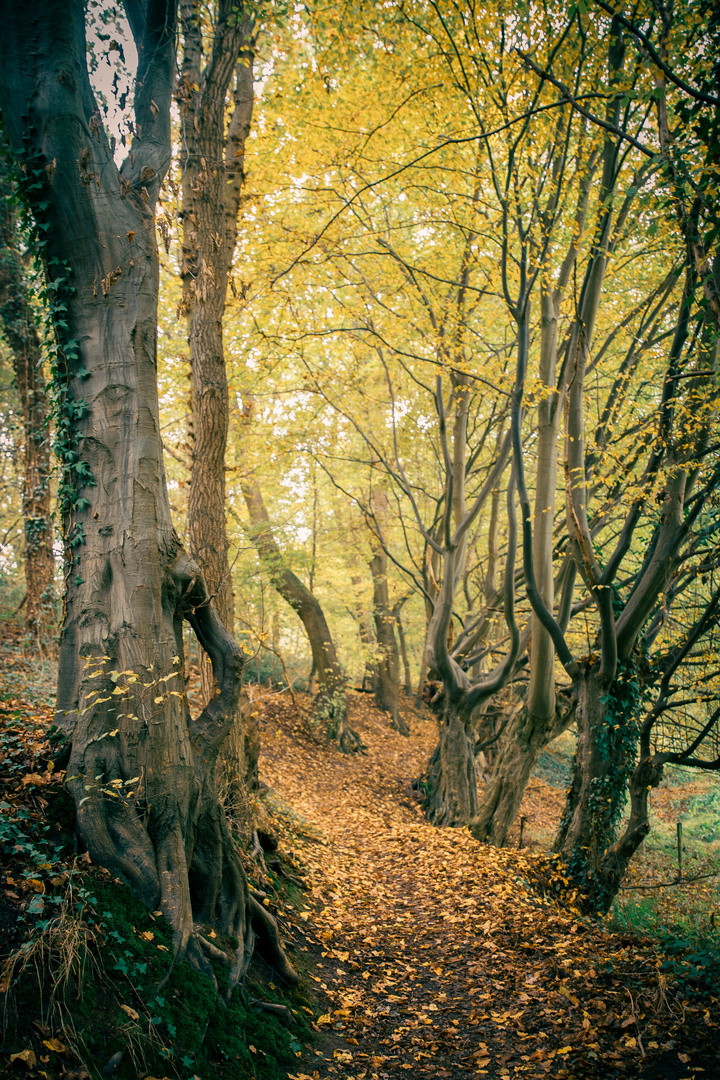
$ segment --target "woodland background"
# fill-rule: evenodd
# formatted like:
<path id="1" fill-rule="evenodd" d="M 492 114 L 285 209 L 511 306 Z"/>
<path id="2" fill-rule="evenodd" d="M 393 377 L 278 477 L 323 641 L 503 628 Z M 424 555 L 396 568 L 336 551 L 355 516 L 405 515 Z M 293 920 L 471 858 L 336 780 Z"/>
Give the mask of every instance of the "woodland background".
<path id="1" fill-rule="evenodd" d="M 8 656 L 18 655 L 18 621 L 47 671 L 27 698 L 29 660 L 19 658 L 20 682 L 5 682 L 9 714 L 47 696 L 62 622 L 59 724 L 68 759 L 21 733 L 31 777 L 66 769 L 82 844 L 172 923 L 172 948 L 204 970 L 217 959 L 202 927 L 216 924 L 234 943 L 233 982 L 251 963 L 253 933 L 270 935 L 277 969 L 297 980 L 256 897 L 271 880 L 263 857 L 279 843 L 263 800 L 263 753 L 283 798 L 304 800 L 287 774 L 305 754 L 355 755 L 372 778 L 382 744 L 424 824 L 470 828 L 473 843 L 530 843 L 540 861 L 520 873 L 582 918 L 607 914 L 714 949 L 720 749 L 718 410 L 720 23 L 705 0 L 669 5 L 414 3 L 321 5 L 180 4 L 163 101 L 135 82 L 154 5 L 91 3 L 85 11 L 88 72 L 96 109 L 87 110 L 69 168 L 43 146 L 22 157 L 35 137 L 6 81 L 1 233 L 0 601 Z M 117 563 L 108 580 L 83 569 L 103 547 L 93 521 L 121 520 L 101 459 L 94 389 L 113 350 L 92 354 L 91 316 L 112 342 L 103 311 L 128 328 L 133 276 L 157 236 L 159 265 L 157 336 L 158 435 L 178 552 L 176 624 L 192 625 L 150 678 L 152 633 L 136 610 L 122 616 L 151 650 L 133 660 L 135 645 L 62 655 L 99 589 L 117 606 Z M 162 711 L 182 707 L 230 730 L 207 755 L 195 831 L 215 835 L 226 870 L 212 902 L 199 899 L 190 854 L 187 898 L 176 902 L 129 874 L 137 839 L 97 840 L 115 812 L 106 808 L 135 771 L 132 740 L 112 757 L 152 695 Z M 67 279 L 54 266 L 57 223 L 83 221 L 56 203 L 63 167 L 99 221 L 106 188 L 119 208 L 109 255 L 99 228 L 95 266 L 66 250 Z M 685 873 L 702 882 L 681 901 L 627 902 L 623 890 L 667 885 Z M 246 693 L 230 687 L 228 639 L 209 610 L 240 644 Z M 121 797 L 133 824 L 152 802 L 141 783 Z M 694 831 L 677 866 L 674 825 L 690 807 Z M 96 720 L 106 740 L 90 785 L 89 731 Z M 117 725 L 99 707 L 117 693 L 135 703 Z M 143 157 L 165 116 L 171 157 Z M 307 820 L 337 815 L 319 786 Z M 244 899 L 241 914 L 226 915 L 229 872 Z M 294 731 L 285 764 L 265 746 L 270 724 L 277 747 Z"/>

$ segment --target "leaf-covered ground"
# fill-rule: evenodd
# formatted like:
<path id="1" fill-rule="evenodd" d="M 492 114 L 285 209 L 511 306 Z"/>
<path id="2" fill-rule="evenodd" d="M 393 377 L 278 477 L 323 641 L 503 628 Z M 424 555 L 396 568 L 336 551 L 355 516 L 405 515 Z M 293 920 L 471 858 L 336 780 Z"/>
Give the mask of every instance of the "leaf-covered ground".
<path id="1" fill-rule="evenodd" d="M 312 887 L 293 914 L 306 921 L 315 966 L 309 968 L 323 1012 L 317 1024 L 327 1035 L 321 1050 L 304 1055 L 294 1078 L 343 1076 L 364 1080 L 410 1077 L 587 1077 L 710 1078 L 720 1075 L 720 1057 L 716 1055 L 718 1000 L 688 957 L 679 962 L 664 956 L 650 940 L 613 935 L 533 891 L 529 884 L 547 874 L 547 860 L 530 852 L 479 846 L 465 830 L 437 830 L 425 823 L 411 787 L 433 748 L 434 722 L 414 716 L 409 740 L 394 734 L 364 696 L 355 695 L 351 719 L 369 750 L 365 757 L 346 757 L 305 737 L 287 701 L 277 697 L 263 709 L 261 775 L 281 801 L 309 823 L 316 839 L 305 841 L 300 857 L 312 872 Z M 544 812 L 542 782 L 535 782 L 522 809 L 529 826 Z M 563 891 L 563 877 L 556 871 L 550 886 Z"/>
<path id="2" fill-rule="evenodd" d="M 0 1056 L 0 1076 L 86 1079 L 99 1074 L 117 1047 L 131 1047 L 114 1075 L 209 1080 L 228 1077 L 394 1080 L 401 1077 L 642 1077 L 651 1080 L 712 1080 L 719 1075 L 717 986 L 708 977 L 708 954 L 663 952 L 652 939 L 613 935 L 557 904 L 554 893 L 571 903 L 561 875 L 539 851 L 481 847 L 463 830 L 434 830 L 423 819 L 412 785 L 434 747 L 434 721 L 412 714 L 409 740 L 392 732 L 367 695 L 353 695 L 351 720 L 369 750 L 366 756 L 348 757 L 309 739 L 286 697 L 265 695 L 258 704 L 263 736 L 261 776 L 269 788 L 260 800 L 273 817 L 267 829 L 279 832 L 280 852 L 246 862 L 277 916 L 314 996 L 293 1001 L 296 1024 L 286 1035 L 258 1028 L 258 1016 L 237 1003 L 232 1015 L 207 1003 L 202 1049 L 190 1052 L 197 1040 L 177 1002 L 196 1002 L 199 990 L 160 1002 L 142 987 L 159 982 L 152 963 L 165 961 L 158 927 L 128 916 L 130 900 L 111 919 L 105 902 L 85 901 L 72 925 L 95 938 L 106 975 L 93 990 L 98 1004 L 86 1014 L 84 1039 L 67 1039 L 68 1024 L 45 1028 L 42 1007 L 31 1005 L 8 1016 Z M 72 854 L 68 797 L 49 765 L 50 667 L 6 640 L 0 658 L 0 849 L 0 960 L 46 939 L 55 917 L 72 915 L 67 889 L 102 889 L 102 875 Z M 528 838 L 547 834 L 562 803 L 562 791 L 535 778 L 522 807 Z M 284 992 L 260 962 L 249 993 L 280 1001 Z M 148 1058 L 165 1054 L 162 1070 L 142 1068 L 130 1044 L 145 1032 Z M 657 807 L 673 820 L 686 788 L 663 792 Z M 11 996 L 11 980 L 0 981 L 0 1009 Z M 123 974 L 120 954 L 146 976 Z M 316 1042 L 310 1042 L 304 1016 L 316 1028 Z"/>

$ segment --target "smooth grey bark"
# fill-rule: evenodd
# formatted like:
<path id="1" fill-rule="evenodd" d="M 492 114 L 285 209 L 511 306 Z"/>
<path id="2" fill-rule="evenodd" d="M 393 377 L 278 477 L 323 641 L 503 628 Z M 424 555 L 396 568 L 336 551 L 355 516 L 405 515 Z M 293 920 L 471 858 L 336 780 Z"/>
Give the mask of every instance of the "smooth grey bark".
<path id="1" fill-rule="evenodd" d="M 254 910 L 241 864 L 217 798 L 214 774 L 217 754 L 232 721 L 241 683 L 242 653 L 223 626 L 209 598 L 198 566 L 186 555 L 172 527 L 162 458 L 156 378 L 157 307 L 159 272 L 154 213 L 159 186 L 170 161 L 170 108 L 175 56 L 175 7 L 166 0 L 128 1 L 126 11 L 139 56 L 135 87 L 133 147 L 121 169 L 116 168 L 87 75 L 83 3 L 38 0 L 31 11 L 5 1 L 2 12 L 0 108 L 12 148 L 24 166 L 25 194 L 48 242 L 43 253 L 47 277 L 56 298 L 55 323 L 65 395 L 59 408 L 75 447 L 60 460 L 65 489 L 66 587 L 60 649 L 56 723 L 65 738 L 63 761 L 77 811 L 77 830 L 93 859 L 127 882 L 148 907 L 161 909 L 173 927 L 175 950 L 211 975 L 194 923 L 211 921 L 239 942 L 230 978 L 231 987 L 246 967 L 255 929 L 268 934 L 267 920 Z M 194 719 L 184 695 L 182 621 L 187 619 L 212 662 L 220 691 Z M 275 935 L 269 934 L 281 972 L 296 980 Z"/>

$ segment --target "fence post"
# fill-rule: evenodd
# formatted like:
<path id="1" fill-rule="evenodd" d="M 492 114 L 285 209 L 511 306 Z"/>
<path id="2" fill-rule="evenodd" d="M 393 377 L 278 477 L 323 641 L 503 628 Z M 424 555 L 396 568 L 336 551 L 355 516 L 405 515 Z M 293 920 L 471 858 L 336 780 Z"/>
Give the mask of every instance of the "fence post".
<path id="1" fill-rule="evenodd" d="M 682 821 L 677 821 L 677 845 L 678 867 L 678 882 L 682 882 L 683 877 L 682 856 Z"/>

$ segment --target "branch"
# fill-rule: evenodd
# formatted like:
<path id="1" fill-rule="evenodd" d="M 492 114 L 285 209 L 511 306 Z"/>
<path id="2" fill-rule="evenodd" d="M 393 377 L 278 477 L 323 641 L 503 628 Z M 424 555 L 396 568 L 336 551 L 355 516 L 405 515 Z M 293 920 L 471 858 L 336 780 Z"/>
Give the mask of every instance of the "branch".
<path id="1" fill-rule="evenodd" d="M 614 19 L 620 23 L 645 46 L 648 54 L 653 62 L 666 76 L 672 83 L 699 102 L 716 107 L 720 105 L 720 99 L 696 89 L 679 78 L 663 61 L 647 36 L 624 16 L 602 0 L 595 0 L 596 3 Z"/>
<path id="2" fill-rule="evenodd" d="M 562 630 L 545 605 L 536 584 L 533 562 L 532 516 L 525 482 L 521 435 L 521 418 L 523 391 L 527 360 L 527 329 L 528 315 L 527 310 L 519 322 L 519 344 L 515 391 L 513 395 L 511 428 L 513 452 L 522 522 L 523 548 L 523 567 L 528 598 L 535 614 L 550 636 L 558 657 L 569 676 L 574 679 L 579 672 L 579 666 L 569 650 Z"/>
<path id="3" fill-rule="evenodd" d="M 539 77 L 549 82 L 563 93 L 567 102 L 582 115 L 601 128 L 628 142 L 648 157 L 653 159 L 657 157 L 656 153 L 612 123 L 593 114 L 578 103 L 580 99 L 573 96 L 571 92 L 565 85 L 536 64 L 529 55 L 519 49 L 515 49 L 518 54 Z"/>
<path id="4" fill-rule="evenodd" d="M 570 103 L 579 109 L 577 102 L 582 100 L 604 98 L 603 94 L 591 93 L 574 98 L 562 100 L 533 108 L 493 130 L 465 137 L 445 139 L 413 159 L 377 180 L 368 183 L 356 191 L 330 219 L 317 235 L 309 246 L 294 259 L 289 266 L 272 280 L 272 286 L 286 275 L 306 256 L 314 249 L 328 230 L 341 215 L 347 209 L 364 193 L 394 178 L 450 145 L 462 145 L 487 139 L 508 130 L 516 124 L 523 122 L 531 117 L 558 107 L 563 107 Z"/>

